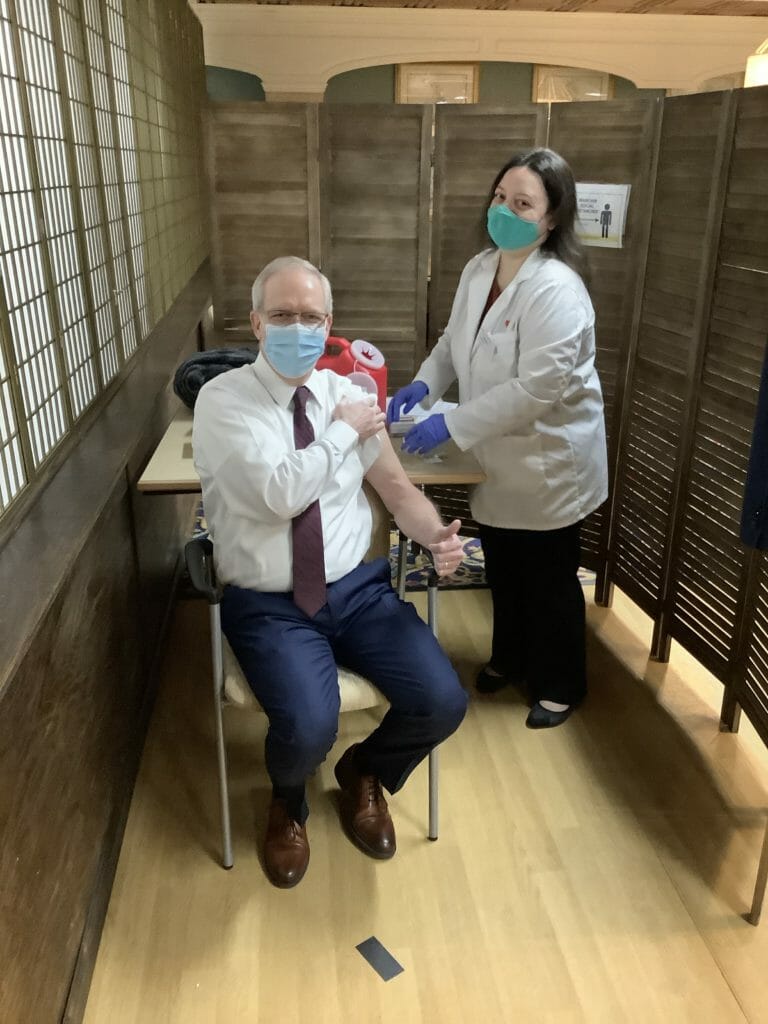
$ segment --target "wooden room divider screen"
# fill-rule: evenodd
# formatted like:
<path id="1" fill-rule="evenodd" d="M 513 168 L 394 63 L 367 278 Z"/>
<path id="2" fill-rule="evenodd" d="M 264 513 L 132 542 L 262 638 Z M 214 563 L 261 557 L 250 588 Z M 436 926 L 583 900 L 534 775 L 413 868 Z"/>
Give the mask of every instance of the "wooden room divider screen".
<path id="1" fill-rule="evenodd" d="M 290 252 L 311 258 L 326 270 L 335 288 L 335 331 L 379 344 L 389 360 L 391 389 L 406 383 L 446 322 L 460 270 L 478 246 L 483 202 L 495 171 L 515 150 L 547 143 L 568 158 L 578 180 L 632 185 L 623 249 L 588 249 L 597 319 L 598 364 L 605 395 L 611 474 L 611 499 L 584 525 L 584 563 L 598 572 L 596 599 L 606 604 L 616 583 L 654 620 L 653 656 L 664 660 L 674 637 L 725 684 L 723 727 L 735 729 L 742 706 L 768 744 L 768 571 L 763 553 L 747 551 L 739 540 L 739 519 L 760 375 L 768 337 L 768 88 L 650 100 L 492 108 L 479 106 L 327 106 L 249 103 L 211 105 L 208 118 L 208 160 L 212 195 L 216 325 L 221 340 L 247 340 L 250 283 L 267 259 Z M 465 499 L 450 491 L 438 496 L 451 513 L 467 516 Z"/>
<path id="2" fill-rule="evenodd" d="M 253 341 L 249 325 L 250 287 L 258 271 L 273 258 L 289 254 L 302 256 L 323 267 L 334 287 L 334 331 L 347 337 L 368 339 L 385 351 L 393 387 L 411 380 L 418 353 L 425 351 L 430 196 L 431 108 L 418 106 L 327 106 L 269 103 L 221 103 L 210 107 L 207 129 L 207 161 L 212 197 L 212 244 L 214 283 L 214 324 L 221 342 Z"/>

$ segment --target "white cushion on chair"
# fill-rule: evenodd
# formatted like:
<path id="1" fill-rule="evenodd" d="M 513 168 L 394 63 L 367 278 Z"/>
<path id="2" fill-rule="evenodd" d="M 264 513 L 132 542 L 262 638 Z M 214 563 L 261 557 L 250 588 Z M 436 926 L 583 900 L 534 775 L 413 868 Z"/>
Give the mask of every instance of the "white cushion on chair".
<path id="1" fill-rule="evenodd" d="M 385 703 L 385 698 L 368 680 L 346 668 L 338 667 L 338 676 L 342 712 L 367 709 Z M 236 706 L 261 710 L 260 706 L 248 684 L 226 638 L 222 634 L 224 675 L 224 692 L 228 703 Z"/>

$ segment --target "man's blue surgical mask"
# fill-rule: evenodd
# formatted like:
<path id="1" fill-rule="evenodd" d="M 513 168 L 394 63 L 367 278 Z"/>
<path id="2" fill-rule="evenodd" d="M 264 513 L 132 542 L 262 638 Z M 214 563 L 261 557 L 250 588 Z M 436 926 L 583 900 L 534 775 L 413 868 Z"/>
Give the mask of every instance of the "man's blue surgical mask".
<path id="1" fill-rule="evenodd" d="M 299 322 L 285 326 L 266 325 L 265 339 L 263 345 L 265 354 L 269 362 L 281 376 L 292 379 L 299 378 L 310 372 L 325 349 L 326 335 L 325 325 L 312 329 Z"/>
<path id="2" fill-rule="evenodd" d="M 539 239 L 538 223 L 525 220 L 519 217 L 504 204 L 490 206 L 487 212 L 487 226 L 489 235 L 497 247 L 502 250 L 518 250 L 532 245 Z"/>

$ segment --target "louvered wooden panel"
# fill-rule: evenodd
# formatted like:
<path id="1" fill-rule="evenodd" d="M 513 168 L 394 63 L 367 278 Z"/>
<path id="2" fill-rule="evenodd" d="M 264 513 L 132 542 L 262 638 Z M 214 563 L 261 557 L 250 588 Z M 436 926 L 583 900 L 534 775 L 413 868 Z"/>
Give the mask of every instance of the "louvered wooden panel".
<path id="1" fill-rule="evenodd" d="M 738 623 L 739 597 L 743 586 L 744 550 L 738 540 L 739 510 L 728 519 L 727 510 L 733 489 L 714 485 L 708 464 L 712 456 L 697 445 L 694 451 L 694 463 L 698 470 L 692 476 L 683 523 L 683 530 L 675 566 L 676 574 L 673 616 L 670 632 L 721 680 L 728 678 L 730 664 L 735 655 Z"/>
<path id="2" fill-rule="evenodd" d="M 707 285 L 708 224 L 712 191 L 716 186 L 720 164 L 719 138 L 722 122 L 728 111 L 725 93 L 667 99 L 663 113 L 645 281 L 631 380 L 625 399 L 627 408 L 617 477 L 612 548 L 612 579 L 652 617 L 658 616 L 665 583 L 666 560 L 675 492 L 676 470 L 679 464 L 693 347 L 701 342 L 697 335 L 697 316 Z"/>
<path id="3" fill-rule="evenodd" d="M 496 173 L 515 153 L 546 142 L 546 105 L 525 104 L 501 110 L 479 106 L 436 105 L 432 250 L 429 303 L 429 340 L 432 345 L 446 326 L 461 271 L 469 258 L 489 243 L 481 236 L 485 213 L 484 205 Z"/>
<path id="4" fill-rule="evenodd" d="M 739 539 L 739 524 L 765 340 L 768 335 L 768 303 L 759 273 L 725 266 L 720 269 L 713 301 L 689 476 L 684 494 L 683 526 L 674 561 L 675 588 L 671 634 L 722 679 L 727 679 L 735 655 L 747 555 Z"/>
<path id="5" fill-rule="evenodd" d="M 679 450 L 680 427 L 683 411 L 682 387 L 677 394 L 670 385 L 670 377 L 643 357 L 636 362 L 634 381 L 629 398 L 630 405 L 628 430 L 621 456 L 616 512 L 613 580 L 651 615 L 656 611 L 664 569 L 664 554 L 675 471 Z"/>
<path id="6" fill-rule="evenodd" d="M 597 362 L 606 408 L 606 424 L 612 464 L 611 473 L 615 475 L 615 456 L 614 434 L 618 434 L 618 422 L 614 417 L 617 396 L 621 399 L 624 368 L 628 360 L 634 310 L 639 300 L 639 279 L 645 255 L 650 175 L 655 146 L 658 105 L 655 101 L 633 100 L 604 104 L 574 103 L 552 104 L 549 145 L 569 161 L 577 181 L 628 184 L 632 186 L 623 250 L 611 250 L 587 247 L 591 273 L 590 290 L 596 314 Z M 599 570 L 605 562 L 608 528 L 607 510 L 605 506 L 591 516 L 582 533 L 583 563 Z"/>
<path id="7" fill-rule="evenodd" d="M 387 359 L 389 391 L 410 382 L 425 349 L 428 242 L 431 109 L 415 105 L 394 106 L 326 105 L 321 108 L 322 268 L 332 282 L 334 294 L 334 332 L 349 338 L 364 338 L 377 344 Z"/>
<path id="8" fill-rule="evenodd" d="M 712 330 L 722 347 L 727 339 L 731 360 L 713 361 L 720 393 L 724 399 L 747 395 L 747 419 L 751 421 L 763 356 L 761 339 L 768 338 L 768 291 L 765 286 L 765 273 L 740 267 L 722 266 L 721 271 L 724 287 L 713 315 Z M 765 555 L 753 551 L 749 564 L 750 582 L 741 595 L 737 614 L 743 621 L 744 645 L 737 655 L 735 670 L 730 676 L 723 708 L 725 724 L 733 728 L 736 703 L 741 704 L 764 740 L 768 743 L 768 711 L 765 698 L 768 682 L 765 664 L 765 586 L 766 572 Z M 734 178 L 744 184 L 740 173 L 743 153 L 734 152 Z M 742 494 L 732 496 L 737 505 L 734 514 L 738 520 Z M 744 144 L 745 133 L 740 131 L 740 146 Z M 740 478 L 743 474 L 743 463 L 736 471 Z M 762 107 L 766 106 L 766 95 L 762 90 Z M 753 103 L 751 95 L 747 100 L 747 110 Z M 763 116 L 763 131 L 767 127 Z"/>
<path id="9" fill-rule="evenodd" d="M 737 699 L 742 705 L 765 743 L 768 744 L 768 558 L 761 552 L 757 557 L 757 583 L 748 611 L 750 621 L 744 678 L 737 684 L 736 695 Z"/>
<path id="10" fill-rule="evenodd" d="M 575 103 L 553 104 L 551 117 L 549 145 L 568 159 L 577 181 L 590 182 L 629 183 L 632 187 L 623 249 L 613 250 L 587 247 L 591 275 L 590 290 L 597 317 L 598 366 L 606 400 L 607 423 L 610 428 L 617 369 L 626 352 L 635 298 L 636 271 L 638 259 L 637 243 L 647 220 L 648 175 L 657 106 L 654 101 L 634 100 L 603 104 Z"/>
<path id="11" fill-rule="evenodd" d="M 723 228 L 720 257 L 722 263 L 768 272 L 768 144 L 768 87 L 756 89 L 747 89 L 740 92 L 739 111 Z"/>
<path id="12" fill-rule="evenodd" d="M 581 565 L 594 571 L 599 572 L 605 570 L 605 544 L 603 534 L 603 513 L 596 513 L 586 519 L 582 526 L 580 538 L 581 542 Z"/>
<path id="13" fill-rule="evenodd" d="M 273 258 L 290 254 L 310 259 L 310 195 L 308 175 L 308 134 L 313 158 L 311 119 L 317 108 L 299 104 L 211 103 L 207 117 L 207 149 L 211 202 L 215 324 L 220 341 L 253 339 L 249 324 L 250 287 L 259 271 Z"/>
<path id="14" fill-rule="evenodd" d="M 723 680 L 730 683 L 741 656 L 738 648 L 742 614 L 750 615 L 753 609 L 745 608 L 749 557 L 739 539 L 740 517 L 760 375 L 768 331 L 768 300 L 765 286 L 768 257 L 768 207 L 768 191 L 763 173 L 768 152 L 768 89 L 740 91 L 722 223 L 717 276 L 712 303 L 689 472 L 683 497 L 682 531 L 674 553 L 674 601 L 671 633 Z M 758 713 L 758 705 L 752 704 L 750 713 Z M 745 683 L 734 681 L 737 692 Z"/>

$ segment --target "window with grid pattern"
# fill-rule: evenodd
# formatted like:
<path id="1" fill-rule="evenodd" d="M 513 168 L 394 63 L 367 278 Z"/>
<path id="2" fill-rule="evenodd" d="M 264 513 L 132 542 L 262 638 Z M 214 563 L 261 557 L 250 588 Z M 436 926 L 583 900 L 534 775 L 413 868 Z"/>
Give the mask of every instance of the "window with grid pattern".
<path id="1" fill-rule="evenodd" d="M 125 21 L 134 105 L 132 122 L 134 131 L 136 184 L 139 191 L 138 201 L 145 214 L 143 219 L 146 299 L 149 322 L 154 323 L 165 310 L 162 301 L 163 260 L 159 250 L 158 227 L 158 207 L 162 198 L 163 186 L 160 160 L 154 161 L 155 152 L 159 154 L 159 139 L 155 119 L 150 116 L 155 110 L 154 95 L 155 77 L 159 71 L 157 64 L 158 52 L 155 43 L 153 10 L 144 0 L 140 0 L 126 11 Z"/>
<path id="2" fill-rule="evenodd" d="M 0 338 L 4 342 L 0 347 L 0 515 L 8 507 L 13 499 L 21 490 L 27 480 L 11 389 L 11 382 L 4 353 L 7 341 L 4 326 L 0 322 Z"/>
<path id="3" fill-rule="evenodd" d="M 17 8 L 22 65 L 29 105 L 29 125 L 38 177 L 37 185 L 42 206 L 44 232 L 55 304 L 53 311 L 55 327 L 60 344 L 59 361 L 69 398 L 69 413 L 73 419 L 78 417 L 93 400 L 97 392 L 97 380 L 87 318 L 83 267 L 77 245 L 74 190 L 69 171 L 61 97 L 49 14 L 44 4 L 19 3 Z"/>
<path id="4" fill-rule="evenodd" d="M 122 10 L 122 0 L 108 0 L 101 10 L 105 17 L 113 85 L 115 118 L 117 126 L 117 148 L 122 196 L 125 212 L 124 222 L 127 226 L 126 252 L 134 285 L 134 294 L 140 337 L 144 337 L 149 330 L 144 252 L 144 236 L 138 177 L 138 164 L 136 156 L 136 134 L 133 116 L 133 100 L 130 86 L 128 56 L 126 47 L 125 28 Z"/>
<path id="5" fill-rule="evenodd" d="M 16 222 L 16 209 L 20 200 L 14 185 L 17 179 L 5 171 L 9 164 L 13 165 L 15 152 L 23 137 L 23 119 L 21 115 L 12 39 L 5 0 L 0 0 L 0 301 L 0 309 L 6 311 L 0 322 L 0 512 L 5 510 L 27 481 L 27 473 L 16 411 L 13 390 L 15 379 L 11 375 L 14 364 L 4 286 L 15 250 L 18 233 Z M 12 294 L 16 293 L 16 287 L 12 285 Z"/>
<path id="6" fill-rule="evenodd" d="M 99 158 L 94 129 L 89 81 L 89 69 L 85 55 L 79 0 L 60 0 L 58 7 L 62 57 L 67 88 L 70 124 L 87 271 L 86 277 L 93 314 L 93 338 L 97 354 L 97 367 L 101 380 L 109 380 L 117 373 L 118 361 L 117 334 L 109 243 L 106 231 L 106 215 L 100 181 Z"/>
<path id="7" fill-rule="evenodd" d="M 114 108 L 111 82 L 108 69 L 108 46 L 103 36 L 101 0 L 84 0 L 83 8 L 88 59 L 96 124 L 96 134 L 103 190 L 106 202 L 106 212 L 115 284 L 121 356 L 130 356 L 135 350 L 137 342 L 131 295 L 131 284 L 123 219 L 123 202 L 114 125 Z M 115 364 L 110 375 L 114 375 L 118 368 Z"/>
<path id="8" fill-rule="evenodd" d="M 199 111 L 204 96 L 201 28 L 183 0 L 25 0 L 0 0 L 0 517 L 35 478 L 81 416 L 95 405 L 207 254 L 201 189 Z"/>
<path id="9" fill-rule="evenodd" d="M 40 66 L 40 55 L 36 54 L 32 33 L 21 27 L 14 33 L 10 21 L 4 16 L 0 20 L 0 74 L 4 92 L 3 123 L 0 135 L 0 270 L 4 284 L 5 308 L 3 312 L 22 406 L 17 412 L 25 420 L 28 446 L 25 456 L 33 462 L 28 470 L 38 467 L 64 434 L 69 423 L 64 395 L 63 376 L 57 352 L 51 301 L 44 268 L 44 242 L 41 230 L 42 191 L 36 188 L 32 143 L 37 134 L 57 131 L 56 112 L 50 105 L 45 91 L 38 84 L 48 69 Z M 19 3 L 21 17 L 29 23 L 35 21 L 35 11 L 30 5 Z M 31 81 L 25 85 L 21 77 L 20 54 L 30 67 Z"/>

